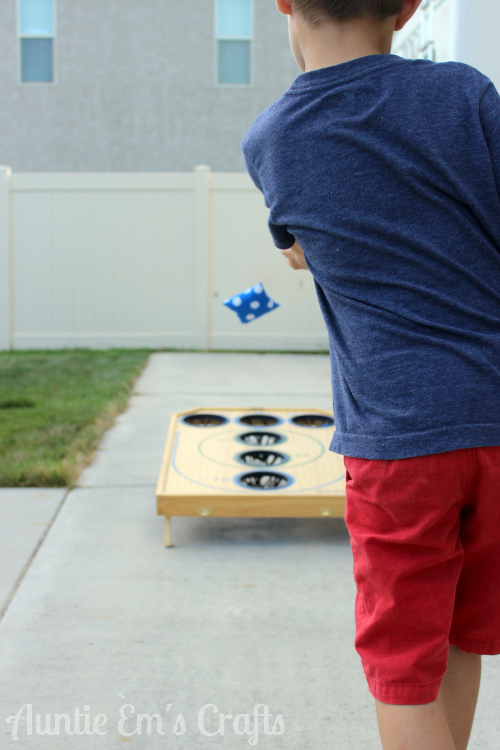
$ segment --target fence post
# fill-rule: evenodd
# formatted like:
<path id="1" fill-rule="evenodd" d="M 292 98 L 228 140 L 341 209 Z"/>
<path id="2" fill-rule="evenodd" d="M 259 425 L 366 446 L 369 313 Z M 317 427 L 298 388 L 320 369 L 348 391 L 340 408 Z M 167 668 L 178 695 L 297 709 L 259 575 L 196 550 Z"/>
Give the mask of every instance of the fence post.
<path id="1" fill-rule="evenodd" d="M 201 349 L 208 350 L 210 346 L 211 316 L 210 308 L 211 302 L 210 292 L 211 282 L 211 174 L 210 167 L 203 165 L 197 165 L 195 169 L 196 237 L 196 244 L 195 261 L 196 265 L 195 276 L 195 307 L 196 311 L 195 330 L 195 347 Z"/>
<path id="2" fill-rule="evenodd" d="M 10 192 L 11 168 L 4 166 L 0 166 L 0 350 L 9 350 L 12 346 L 11 296 L 11 263 Z"/>

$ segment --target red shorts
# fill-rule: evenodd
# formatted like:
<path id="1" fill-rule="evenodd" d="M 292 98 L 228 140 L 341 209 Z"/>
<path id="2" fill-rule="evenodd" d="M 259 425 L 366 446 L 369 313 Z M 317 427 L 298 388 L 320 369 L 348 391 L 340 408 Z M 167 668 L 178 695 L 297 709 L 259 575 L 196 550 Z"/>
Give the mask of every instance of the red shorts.
<path id="1" fill-rule="evenodd" d="M 415 705 L 436 701 L 442 678 L 446 670 L 449 645 L 453 644 L 466 652 L 492 655 L 500 652 L 500 447 L 481 447 L 398 460 L 372 460 L 350 457 L 344 459 L 347 472 L 346 523 L 350 534 L 357 591 L 355 609 L 356 631 L 355 647 L 361 657 L 370 692 L 378 700 L 388 704 Z"/>

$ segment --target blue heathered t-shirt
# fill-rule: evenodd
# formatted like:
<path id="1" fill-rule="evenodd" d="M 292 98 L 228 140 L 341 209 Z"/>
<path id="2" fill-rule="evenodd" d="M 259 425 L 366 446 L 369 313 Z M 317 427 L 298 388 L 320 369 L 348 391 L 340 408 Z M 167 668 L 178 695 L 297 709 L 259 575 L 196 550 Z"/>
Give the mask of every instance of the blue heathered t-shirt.
<path id="1" fill-rule="evenodd" d="M 241 143 L 248 170 L 270 209 L 269 227 L 278 248 L 287 249 L 299 241 L 314 279 L 330 342 L 333 397 L 336 427 L 330 450 L 349 456 L 389 460 L 473 447 L 500 445 L 500 97 L 490 80 L 468 65 L 403 59 L 394 55 L 372 55 L 302 74 L 275 104 L 259 116 Z"/>

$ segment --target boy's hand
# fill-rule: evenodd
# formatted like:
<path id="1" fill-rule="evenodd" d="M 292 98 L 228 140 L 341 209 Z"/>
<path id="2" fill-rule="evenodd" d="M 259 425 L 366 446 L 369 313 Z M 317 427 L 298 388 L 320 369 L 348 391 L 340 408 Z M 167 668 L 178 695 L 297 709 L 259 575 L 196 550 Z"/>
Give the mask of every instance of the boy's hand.
<path id="1" fill-rule="evenodd" d="M 300 244 L 296 241 L 294 245 L 290 248 L 285 250 L 281 250 L 282 255 L 283 255 L 292 269 L 296 270 L 309 270 L 305 260 L 304 254 Z"/>

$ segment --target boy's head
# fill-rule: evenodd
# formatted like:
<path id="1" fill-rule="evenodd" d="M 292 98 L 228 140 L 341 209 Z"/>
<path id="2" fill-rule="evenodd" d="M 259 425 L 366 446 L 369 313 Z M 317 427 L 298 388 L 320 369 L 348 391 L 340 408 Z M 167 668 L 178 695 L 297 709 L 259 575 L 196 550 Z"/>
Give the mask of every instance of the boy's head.
<path id="1" fill-rule="evenodd" d="M 324 67 L 362 56 L 390 52 L 394 32 L 402 29 L 417 10 L 423 0 L 275 0 L 280 12 L 288 16 L 291 46 L 295 58 L 302 71 Z"/>
<path id="2" fill-rule="evenodd" d="M 371 17 L 382 20 L 401 13 L 405 0 L 291 0 L 291 5 L 296 12 L 300 14 L 305 22 L 314 25 L 328 20 L 339 21 L 348 21 L 364 17 Z"/>

